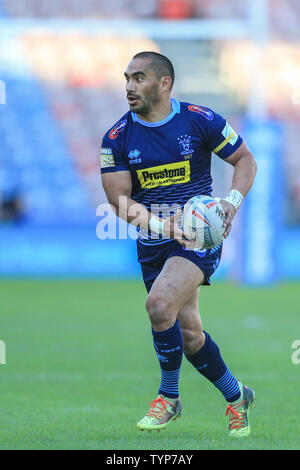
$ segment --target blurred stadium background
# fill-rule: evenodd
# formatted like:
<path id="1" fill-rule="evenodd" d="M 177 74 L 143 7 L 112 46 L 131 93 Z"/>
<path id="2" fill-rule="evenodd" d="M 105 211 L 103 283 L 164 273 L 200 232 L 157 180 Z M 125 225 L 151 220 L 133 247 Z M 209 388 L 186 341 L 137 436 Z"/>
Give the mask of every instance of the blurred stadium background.
<path id="1" fill-rule="evenodd" d="M 211 107 L 224 115 L 245 138 L 258 161 L 259 173 L 254 187 L 237 219 L 232 235 L 226 243 L 222 265 L 216 278 L 239 279 L 246 283 L 268 284 L 278 279 L 298 279 L 300 275 L 300 165 L 299 154 L 300 90 L 300 1 L 270 0 L 228 1 L 212 0 L 55 0 L 0 0 L 0 62 L 1 80 L 0 131 L 1 139 L 0 180 L 0 276 L 95 276 L 134 277 L 139 275 L 134 240 L 99 240 L 96 234 L 101 212 L 96 215 L 97 207 L 106 201 L 99 175 L 99 151 L 103 134 L 128 108 L 125 97 L 123 72 L 134 53 L 143 50 L 156 50 L 168 55 L 175 65 L 176 81 L 174 95 L 182 100 Z M 231 169 L 214 157 L 213 164 L 215 195 L 225 195 L 230 183 Z"/>

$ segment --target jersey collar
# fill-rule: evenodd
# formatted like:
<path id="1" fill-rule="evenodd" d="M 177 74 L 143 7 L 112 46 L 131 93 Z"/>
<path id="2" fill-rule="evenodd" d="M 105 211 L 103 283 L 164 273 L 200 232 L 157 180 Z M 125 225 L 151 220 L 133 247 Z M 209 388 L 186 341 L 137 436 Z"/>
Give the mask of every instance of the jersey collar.
<path id="1" fill-rule="evenodd" d="M 175 115 L 175 114 L 180 113 L 180 103 L 177 99 L 171 98 L 171 101 L 172 111 L 164 120 L 156 122 L 147 122 L 142 120 L 133 112 L 131 112 L 131 117 L 132 115 L 133 122 L 137 122 L 145 126 L 150 127 L 156 127 L 161 126 L 165 124 L 171 120 Z"/>

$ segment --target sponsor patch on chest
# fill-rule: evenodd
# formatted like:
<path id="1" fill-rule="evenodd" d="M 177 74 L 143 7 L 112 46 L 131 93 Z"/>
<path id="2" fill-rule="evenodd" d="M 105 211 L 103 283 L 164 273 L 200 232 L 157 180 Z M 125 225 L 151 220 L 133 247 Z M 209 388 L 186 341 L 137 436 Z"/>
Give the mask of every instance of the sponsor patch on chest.
<path id="1" fill-rule="evenodd" d="M 138 170 L 137 169 L 137 174 L 140 182 L 141 188 L 153 188 L 159 186 L 168 186 L 168 185 L 185 183 L 190 181 L 190 161 L 183 161 L 179 162 Z"/>

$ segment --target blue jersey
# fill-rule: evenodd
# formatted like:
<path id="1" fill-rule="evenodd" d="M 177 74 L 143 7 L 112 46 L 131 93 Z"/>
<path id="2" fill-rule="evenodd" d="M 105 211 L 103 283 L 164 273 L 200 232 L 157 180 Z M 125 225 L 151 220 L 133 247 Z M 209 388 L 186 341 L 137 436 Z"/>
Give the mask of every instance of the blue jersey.
<path id="1" fill-rule="evenodd" d="M 211 164 L 212 151 L 224 160 L 234 153 L 242 143 L 242 139 L 232 128 L 222 116 L 207 108 L 171 99 L 172 113 L 163 121 L 152 123 L 140 120 L 136 114 L 129 111 L 106 133 L 103 139 L 101 153 L 101 173 L 120 171 L 130 171 L 132 179 L 132 191 L 131 198 L 137 202 L 143 204 L 150 211 L 161 217 L 168 217 L 195 195 L 211 195 L 212 189 Z M 145 244 L 160 244 L 168 241 L 163 237 L 154 235 L 141 230 L 139 234 L 140 241 Z"/>

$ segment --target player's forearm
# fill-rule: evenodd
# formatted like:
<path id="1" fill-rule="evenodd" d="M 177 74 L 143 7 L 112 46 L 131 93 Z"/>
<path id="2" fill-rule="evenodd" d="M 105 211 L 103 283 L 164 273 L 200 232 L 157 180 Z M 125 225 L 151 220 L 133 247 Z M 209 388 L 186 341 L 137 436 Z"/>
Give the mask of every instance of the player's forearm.
<path id="1" fill-rule="evenodd" d="M 169 229 L 165 229 L 165 219 L 162 219 L 150 213 L 144 205 L 138 203 L 129 197 L 124 195 L 118 197 L 118 203 L 114 203 L 114 204 L 110 201 L 118 216 L 127 222 L 146 231 L 150 229 L 151 233 L 162 235 L 162 234 L 167 235 L 166 234 L 173 238 L 173 231 Z"/>
<path id="2" fill-rule="evenodd" d="M 138 203 L 131 198 L 132 188 L 131 174 L 127 171 L 121 171 L 116 173 L 112 172 L 102 174 L 102 184 L 108 200 L 117 215 L 125 221 L 141 228 L 147 230 L 150 217 L 150 214 L 144 205 Z"/>
<path id="3" fill-rule="evenodd" d="M 151 215 L 148 211 L 144 205 L 138 203 L 129 197 L 125 195 L 121 195 L 114 201 L 109 201 L 115 210 L 116 214 L 121 218 L 127 222 L 136 226 L 139 226 L 141 229 L 148 230 L 149 222 Z"/>
<path id="4" fill-rule="evenodd" d="M 253 184 L 256 174 L 257 170 L 257 166 L 254 158 L 251 152 L 247 152 L 241 156 L 237 162 L 234 167 L 234 171 L 231 189 L 239 191 L 244 198 L 251 188 Z"/>

